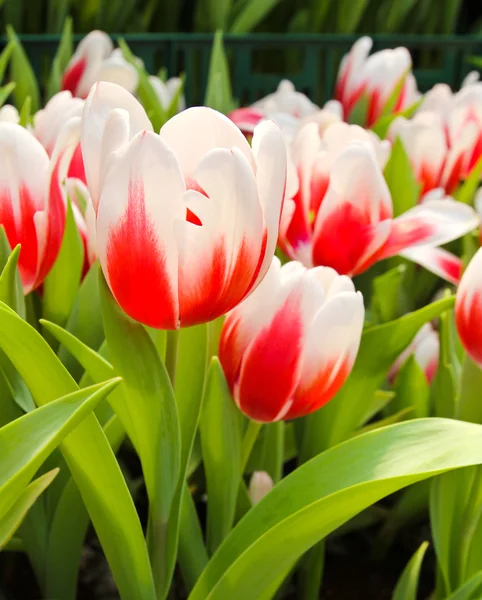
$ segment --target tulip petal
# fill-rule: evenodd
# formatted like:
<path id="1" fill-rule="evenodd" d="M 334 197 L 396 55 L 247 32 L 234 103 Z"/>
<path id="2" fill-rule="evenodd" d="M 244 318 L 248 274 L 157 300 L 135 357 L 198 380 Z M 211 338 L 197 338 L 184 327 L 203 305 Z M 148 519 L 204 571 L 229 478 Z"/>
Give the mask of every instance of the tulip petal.
<path id="1" fill-rule="evenodd" d="M 136 69 L 121 57 L 113 54 L 110 57 L 103 61 L 96 73 L 96 80 L 100 81 L 113 83 L 121 86 L 129 92 L 134 93 L 137 87 L 139 79 Z"/>
<path id="2" fill-rule="evenodd" d="M 291 407 L 299 376 L 300 358 L 303 342 L 303 325 L 300 310 L 301 295 L 299 290 L 293 289 L 276 313 L 267 327 L 261 330 L 248 347 L 242 361 L 239 379 L 234 389 L 234 396 L 241 410 L 255 420 L 269 422 L 282 419 Z"/>
<path id="3" fill-rule="evenodd" d="M 94 208 L 97 208 L 100 192 L 101 166 L 105 161 L 102 150 L 103 138 L 106 122 L 111 112 L 117 108 L 126 110 L 129 116 L 128 127 L 128 140 L 141 131 L 152 131 L 152 126 L 141 104 L 128 92 L 120 86 L 106 82 L 101 82 L 94 85 L 85 103 L 82 118 L 81 144 L 84 161 L 86 177 Z M 110 151 L 116 149 L 111 142 Z M 115 136 L 114 140 L 119 140 Z"/>
<path id="4" fill-rule="evenodd" d="M 316 410 L 331 399 L 340 388 L 350 373 L 357 354 L 364 320 L 363 298 L 361 294 L 347 291 L 333 295 L 331 299 L 323 305 L 315 317 L 306 334 L 302 354 L 300 378 L 293 405 L 284 418 L 294 418 Z"/>
<path id="5" fill-rule="evenodd" d="M 0 221 L 4 226 L 11 247 L 22 244 L 19 260 L 19 268 L 25 292 L 31 291 L 35 283 L 39 262 L 46 246 L 39 237 L 35 224 L 35 215 L 44 210 L 44 200 L 47 183 L 49 167 L 48 155 L 40 143 L 25 129 L 17 125 L 5 122 L 0 124 L 0 151 L 2 158 L 0 162 Z"/>
<path id="6" fill-rule="evenodd" d="M 425 245 L 406 249 L 399 254 L 401 256 L 416 263 L 449 282 L 456 285 L 459 283 L 462 275 L 462 262 L 459 257 L 439 247 L 433 247 Z"/>
<path id="7" fill-rule="evenodd" d="M 482 248 L 477 251 L 469 264 L 462 278 L 457 294 L 455 309 L 455 316 L 457 329 L 462 343 L 464 347 L 473 360 L 480 366 L 482 366 L 482 277 Z"/>
<path id="8" fill-rule="evenodd" d="M 283 136 L 280 130 L 274 123 L 268 121 L 262 123 L 255 128 L 252 145 L 256 164 L 256 180 L 259 200 L 261 204 L 264 220 L 264 227 L 266 238 L 266 244 L 262 261 L 258 274 L 253 284 L 253 290 L 263 278 L 270 266 L 275 250 L 278 237 L 281 214 L 287 181 L 287 153 Z"/>
<path id="9" fill-rule="evenodd" d="M 136 135 L 108 171 L 104 184 L 98 210 L 97 225 L 97 244 L 100 261 L 105 275 L 113 294 L 121 306 L 129 316 L 149 326 L 168 329 L 177 328 L 179 323 L 178 291 L 178 258 L 173 229 L 174 220 L 185 218 L 185 209 L 182 200 L 185 187 L 176 157 L 158 136 L 150 132 L 142 132 Z"/>
<path id="10" fill-rule="evenodd" d="M 208 321 L 228 311 L 241 301 L 251 289 L 258 276 L 266 251 L 262 209 L 259 203 L 255 177 L 250 165 L 244 155 L 236 148 L 232 151 L 220 148 L 211 151 L 204 157 L 195 172 L 195 177 L 206 194 L 191 190 L 186 193 L 187 207 L 201 222 L 200 226 L 184 220 L 176 225 L 179 253 L 179 288 L 180 316 L 183 326 Z"/>
<path id="11" fill-rule="evenodd" d="M 205 155 L 214 148 L 220 148 L 231 149 L 236 146 L 246 157 L 254 169 L 254 161 L 251 149 L 246 139 L 236 125 L 227 117 L 216 111 L 206 107 L 192 107 L 174 116 L 161 128 L 160 136 L 176 154 L 188 187 L 190 180 L 195 180 L 195 169 Z"/>
<path id="12" fill-rule="evenodd" d="M 413 246 L 424 245 L 438 246 L 458 238 L 475 229 L 479 223 L 479 219 L 475 211 L 469 206 L 448 198 L 438 200 L 428 200 L 411 209 L 393 221 L 390 236 L 382 254 L 383 258 L 395 255 L 405 249 Z"/>

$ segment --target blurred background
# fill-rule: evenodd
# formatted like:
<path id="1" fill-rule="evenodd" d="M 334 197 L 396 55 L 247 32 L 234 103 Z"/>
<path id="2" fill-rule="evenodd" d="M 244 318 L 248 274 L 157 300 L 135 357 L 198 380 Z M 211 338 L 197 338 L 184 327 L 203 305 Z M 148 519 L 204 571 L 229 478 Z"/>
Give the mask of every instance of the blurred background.
<path id="1" fill-rule="evenodd" d="M 220 29 L 227 33 L 294 33 L 381 34 L 392 33 L 415 34 L 461 34 L 482 32 L 482 2 L 478 0 L 0 0 L 0 25 L 11 24 L 18 33 L 38 34 L 43 33 L 60 33 L 67 15 L 73 16 L 75 32 L 80 33 L 100 28 L 110 33 L 211 32 Z"/>

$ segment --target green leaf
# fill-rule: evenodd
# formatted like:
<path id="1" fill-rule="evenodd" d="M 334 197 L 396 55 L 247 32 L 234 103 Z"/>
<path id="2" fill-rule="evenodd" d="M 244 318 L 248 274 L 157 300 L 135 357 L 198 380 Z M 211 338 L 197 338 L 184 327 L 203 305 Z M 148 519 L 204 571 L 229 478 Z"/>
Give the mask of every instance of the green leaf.
<path id="1" fill-rule="evenodd" d="M 46 458 L 63 439 L 69 433 L 87 416 L 100 399 L 104 397 L 118 384 L 120 380 L 112 380 L 106 384 L 99 385 L 74 392 L 29 413 L 3 427 L 0 431 L 0 447 L 2 447 L 2 463 L 0 473 L 0 519 L 12 507 L 18 494 L 26 487 L 33 476 Z"/>
<path id="2" fill-rule="evenodd" d="M 352 109 L 348 117 L 349 124 L 356 124 L 362 126 L 366 126 L 369 105 L 370 99 L 367 94 L 363 93 Z"/>
<path id="3" fill-rule="evenodd" d="M 23 127 L 28 127 L 31 123 L 31 97 L 27 95 L 20 111 L 19 118 L 19 125 Z"/>
<path id="4" fill-rule="evenodd" d="M 106 339 L 114 368 L 123 378 L 122 386 L 127 402 L 116 407 L 117 413 L 127 431 L 132 431 L 132 439 L 141 460 L 150 506 L 148 530 L 148 543 L 158 595 L 164 597 L 168 590 L 174 566 L 177 547 L 177 530 L 173 534 L 167 529 L 171 512 L 179 508 L 173 504 L 178 484 L 180 471 L 180 435 L 176 404 L 171 384 L 165 368 L 145 327 L 127 317 L 115 301 L 101 274 L 99 286 Z"/>
<path id="5" fill-rule="evenodd" d="M 454 195 L 455 199 L 466 204 L 472 205 L 478 188 L 479 186 L 482 173 L 482 156 L 472 169 L 469 175 L 463 184 L 459 187 Z"/>
<path id="6" fill-rule="evenodd" d="M 433 319 L 454 305 L 454 296 L 443 299 L 388 323 L 368 328 L 363 332 L 359 352 L 353 369 L 347 381 L 338 394 L 325 406 L 307 418 L 309 425 L 305 434 L 306 456 L 313 456 L 348 437 L 360 424 L 376 391 L 383 382 L 392 364 L 413 339 L 423 324 Z"/>
<path id="7" fill-rule="evenodd" d="M 244 3 L 242 10 L 236 17 L 228 31 L 232 34 L 239 34 L 248 33 L 255 29 L 260 22 L 271 12 L 280 1 L 281 0 L 249 0 Z M 223 28 L 222 24 L 217 26 Z"/>
<path id="8" fill-rule="evenodd" d="M 98 280 L 99 264 L 97 261 L 89 270 L 81 283 L 66 325 L 66 329 L 91 348 L 98 349 L 104 340 L 104 334 L 100 303 Z M 61 345 L 58 355 L 71 374 L 78 380 L 82 373 L 82 369 L 79 364 L 65 348 Z"/>
<path id="9" fill-rule="evenodd" d="M 413 353 L 401 367 L 397 375 L 394 388 L 396 395 L 390 407 L 394 411 L 401 411 L 411 409 L 411 418 L 421 418 L 430 416 L 430 386 L 427 380 L 424 372 L 417 362 Z"/>
<path id="10" fill-rule="evenodd" d="M 15 88 L 16 87 L 16 83 L 15 82 L 11 82 L 0 88 L 0 107 L 4 105 L 6 101 Z"/>
<path id="11" fill-rule="evenodd" d="M 0 301 L 5 303 L 14 310 L 23 318 L 25 318 L 25 302 L 20 278 L 17 267 L 20 251 L 19 244 L 10 254 L 0 276 Z M 3 236 L 3 243 L 9 244 L 2 226 L 0 236 Z"/>
<path id="12" fill-rule="evenodd" d="M 369 4 L 369 0 L 340 0 L 337 4 L 337 32 L 347 34 L 355 32 Z"/>
<path id="13" fill-rule="evenodd" d="M 417 600 L 417 594 L 421 568 L 423 560 L 429 545 L 429 542 L 423 542 L 419 548 L 412 557 L 407 565 L 398 581 L 392 596 L 392 600 Z"/>
<path id="14" fill-rule="evenodd" d="M 148 74 L 143 67 L 139 65 L 137 57 L 132 52 L 123 38 L 118 38 L 118 44 L 126 61 L 128 62 L 137 70 L 139 81 L 137 92 L 139 99 L 150 119 L 153 125 L 154 131 L 159 131 L 162 126 L 167 120 L 167 113 L 162 104 L 149 80 Z"/>
<path id="15" fill-rule="evenodd" d="M 482 371 L 478 365 L 466 354 L 462 364 L 462 370 L 460 382 L 460 391 L 456 408 L 456 418 L 466 421 L 478 423 L 482 423 L 482 404 L 481 400 L 482 380 Z"/>
<path id="16" fill-rule="evenodd" d="M 482 571 L 478 571 L 471 579 L 469 579 L 466 583 L 460 587 L 453 593 L 448 596 L 446 600 L 476 600 L 480 598 L 480 594 L 482 590 Z"/>
<path id="17" fill-rule="evenodd" d="M 406 312 L 407 304 L 407 299 L 403 288 L 403 284 L 407 266 L 403 263 L 377 277 L 373 281 L 372 311 L 374 315 L 378 316 L 379 321 L 386 322 L 401 316 Z"/>
<path id="18" fill-rule="evenodd" d="M 372 504 L 406 486 L 445 471 L 482 462 L 482 426 L 452 420 L 432 418 L 406 422 L 375 431 L 352 439 L 319 455 L 286 477 L 260 502 L 255 505 L 224 541 L 197 582 L 188 600 L 241 600 L 258 597 L 307 550 L 351 518 Z"/>
<path id="19" fill-rule="evenodd" d="M 64 72 L 73 53 L 72 28 L 72 21 L 71 17 L 67 17 L 64 22 L 64 25 L 59 45 L 53 61 L 47 85 L 47 100 L 57 93 L 61 90 L 62 77 Z"/>
<path id="20" fill-rule="evenodd" d="M 40 105 L 40 98 L 37 80 L 34 72 L 26 54 L 12 26 L 7 24 L 6 28 L 8 39 L 13 45 L 10 63 L 11 75 L 11 80 L 16 82 L 16 86 L 14 92 L 14 96 L 16 107 L 20 110 L 24 103 L 27 96 L 30 96 L 32 113 L 38 112 Z"/>
<path id="21" fill-rule="evenodd" d="M 222 31 L 218 30 L 215 34 L 211 54 L 210 61 L 209 72 L 204 101 L 204 105 L 226 114 L 230 112 L 235 106 L 232 93 L 228 62 L 226 56 L 222 39 Z"/>
<path id="22" fill-rule="evenodd" d="M 44 318 L 63 326 L 66 322 L 72 309 L 80 284 L 84 260 L 84 245 L 73 214 L 72 206 L 69 199 L 67 206 L 65 229 L 60 250 L 53 267 L 45 279 L 43 286 L 43 314 Z"/>
<path id="23" fill-rule="evenodd" d="M 412 8 L 417 2 L 417 0 L 406 0 L 403 2 L 388 2 L 383 6 L 387 6 L 388 10 L 383 16 L 383 23 L 384 27 L 387 32 L 397 32 L 400 28 L 404 20 L 407 16 Z"/>
<path id="24" fill-rule="evenodd" d="M 13 52 L 15 45 L 15 41 L 9 41 L 3 50 L 0 55 L 0 83 L 3 82 L 5 72 Z"/>
<path id="25" fill-rule="evenodd" d="M 384 170 L 384 175 L 392 197 L 394 217 L 398 216 L 417 205 L 420 191 L 420 186 L 416 180 L 412 166 L 401 139 L 398 136 L 393 144 L 391 154 Z"/>
<path id="26" fill-rule="evenodd" d="M 381 139 L 385 138 L 390 127 L 393 121 L 399 116 L 404 117 L 408 119 L 412 117 L 416 112 L 420 106 L 424 98 L 422 97 L 406 108 L 400 111 L 394 112 L 390 114 L 381 117 L 371 126 L 371 130 L 378 135 Z"/>
<path id="27" fill-rule="evenodd" d="M 152 575 L 142 530 L 133 502 L 115 457 L 96 418 L 91 414 L 62 443 L 61 450 L 80 490 L 121 594 L 130 597 L 154 600 L 155 596 Z M 37 404 L 46 404 L 59 397 L 77 391 L 77 385 L 40 334 L 5 305 L 0 305 L 0 345 L 12 362 L 28 386 Z"/>
<path id="28" fill-rule="evenodd" d="M 239 415 L 238 410 L 232 398 L 223 373 L 222 368 L 217 357 L 213 357 L 208 372 L 201 423 L 201 436 L 203 460 L 206 478 L 207 492 L 209 499 L 207 521 L 207 541 L 208 549 L 212 554 L 228 534 L 233 524 L 241 472 L 241 437 Z"/>
<path id="29" fill-rule="evenodd" d="M 21 492 L 13 505 L 5 515 L 0 520 L 0 550 L 4 549 L 6 545 L 11 539 L 25 517 L 28 511 L 40 495 L 48 486 L 53 480 L 58 473 L 58 469 L 54 469 L 38 478 L 28 486 Z"/>
<path id="30" fill-rule="evenodd" d="M 453 311 L 448 311 L 441 314 L 439 320 L 439 337 L 440 341 L 439 360 L 437 371 L 431 385 L 431 398 L 435 416 L 451 418 L 455 416 L 456 410 L 456 400 L 458 396 L 459 370 L 459 363 L 454 346 L 455 325 L 453 318 Z"/>

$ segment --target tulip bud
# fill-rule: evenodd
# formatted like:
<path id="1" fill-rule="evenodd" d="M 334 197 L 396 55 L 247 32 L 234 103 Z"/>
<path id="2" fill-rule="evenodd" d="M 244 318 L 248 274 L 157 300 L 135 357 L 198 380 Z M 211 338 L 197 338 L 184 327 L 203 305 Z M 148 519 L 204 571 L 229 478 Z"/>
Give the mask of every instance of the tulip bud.
<path id="1" fill-rule="evenodd" d="M 269 474 L 263 471 L 255 471 L 252 475 L 250 480 L 248 492 L 250 498 L 253 505 L 257 504 L 260 501 L 270 492 L 274 485 L 272 479 Z"/>
<path id="2" fill-rule="evenodd" d="M 132 92 L 136 89 L 138 82 L 137 70 L 123 58 L 122 52 L 118 49 L 114 50 L 111 38 L 103 31 L 92 31 L 82 39 L 68 64 L 62 80 L 62 90 L 69 90 L 75 97 L 86 98 L 93 84 L 99 81 L 105 81 L 117 84 Z"/>
<path id="3" fill-rule="evenodd" d="M 482 314 L 482 248 L 477 251 L 469 264 L 462 277 L 457 293 L 455 308 L 455 315 L 457 330 L 461 340 L 462 344 L 469 355 L 478 365 L 482 367 L 482 328 L 481 324 Z"/>
<path id="4" fill-rule="evenodd" d="M 393 365 L 389 373 L 389 380 L 394 379 L 399 370 L 405 361 L 413 354 L 418 365 L 424 373 L 428 383 L 431 383 L 436 373 L 438 366 L 440 345 L 438 332 L 433 327 L 430 323 L 426 323 L 419 331 L 409 346 L 402 352 Z"/>
<path id="5" fill-rule="evenodd" d="M 228 314 L 222 329 L 219 357 L 235 401 L 241 410 L 252 419 L 267 422 L 295 418 L 315 411 L 331 399 L 340 388 L 350 373 L 358 350 L 364 319 L 363 297 L 355 291 L 352 281 L 347 276 L 340 276 L 331 268 L 319 267 L 309 270 L 294 261 L 281 267 L 279 259 L 274 258 L 268 274 L 257 289 L 242 303 Z"/>

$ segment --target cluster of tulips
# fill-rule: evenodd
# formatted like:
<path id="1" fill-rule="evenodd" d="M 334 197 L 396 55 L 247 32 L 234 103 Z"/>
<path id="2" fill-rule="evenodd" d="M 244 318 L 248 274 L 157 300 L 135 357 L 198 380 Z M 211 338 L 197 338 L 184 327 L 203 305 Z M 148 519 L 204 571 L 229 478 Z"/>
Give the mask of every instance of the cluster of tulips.
<path id="1" fill-rule="evenodd" d="M 482 250 L 478 250 L 479 204 L 477 190 L 482 172 L 482 85 L 472 73 L 457 93 L 441 83 L 422 96 L 418 91 L 406 48 L 370 53 L 371 39 L 362 37 L 342 60 L 333 98 L 322 109 L 284 80 L 272 95 L 225 115 L 209 107 L 185 108 L 181 78 L 144 77 L 142 61 L 128 60 L 103 32 L 93 32 L 82 40 L 63 74 L 62 89 L 24 125 L 16 108 L 5 104 L 0 111 L 0 221 L 11 249 L 20 245 L 17 267 L 25 297 L 49 304 L 40 331 L 69 369 L 68 351 L 78 360 L 70 373 L 82 386 L 120 375 L 124 380 L 104 392 L 141 460 L 150 504 L 147 544 L 150 570 L 143 572 L 141 551 L 127 574 L 124 552 L 132 551 L 126 524 L 119 541 L 112 538 L 118 524 L 104 505 L 93 502 L 85 486 L 89 478 L 70 453 L 67 461 L 96 529 L 123 599 L 166 598 L 177 559 L 192 599 L 269 598 L 293 570 L 299 557 L 335 528 L 383 496 L 444 470 L 481 463 L 482 446 L 468 443 L 459 457 L 459 439 L 482 439 L 471 412 L 439 410 L 433 391 L 440 392 L 449 373 L 460 388 L 475 395 L 482 358 Z M 320 498 L 366 482 L 365 478 L 399 480 L 334 518 L 325 506 L 326 521 L 298 534 L 294 520 L 285 544 L 262 542 L 280 523 Z M 185 517 L 190 473 L 199 421 L 208 503 L 207 548 L 212 560 L 189 570 L 193 541 L 195 510 Z M 75 329 L 83 290 L 102 298 L 102 334 L 92 339 Z M 69 253 L 74 238 L 79 240 L 75 294 L 65 310 L 51 302 L 52 279 L 60 288 L 70 278 Z M 0 346 L 30 388 L 28 360 L 15 355 L 1 319 L 12 319 L 13 304 L 0 294 L 8 305 L 0 315 Z M 155 131 L 138 90 L 141 77 L 165 112 L 177 113 Z M 287 451 L 278 427 L 294 425 L 299 468 L 279 484 Z M 440 546 L 435 545 L 442 575 L 438 598 L 443 598 L 480 572 L 482 564 L 458 579 L 446 576 Z M 255 447 L 268 448 L 278 447 L 277 475 L 261 464 L 246 470 Z M 249 496 L 255 505 L 232 531 L 245 472 L 250 475 Z M 407 472 L 383 473 L 381 451 L 395 456 L 397 449 Z M 176 394 L 185 385 L 199 404 L 183 406 Z M 209 350 L 199 350 L 196 341 L 209 322 Z M 292 499 L 313 480 L 312 499 Z M 418 403 L 417 373 L 423 373 L 424 403 Z M 53 598 L 56 587 L 44 573 L 40 582 Z M 346 481 L 328 486 L 337 464 Z M 258 543 L 259 549 L 242 568 L 243 553 Z M 363 454 L 373 461 L 365 472 L 356 463 Z M 443 287 L 456 288 L 454 328 L 450 311 L 455 299 Z M 371 432 L 327 450 L 358 433 L 362 425 Z M 175 392 L 179 417 L 165 398 Z M 154 394 L 165 362 L 168 378 Z M 153 393 L 160 408 L 142 406 Z M 356 474 L 343 475 L 352 455 Z M 179 346 L 179 329 L 193 336 Z M 101 281 L 90 277 L 100 265 Z M 38 329 L 35 311 L 27 319 Z M 426 464 L 414 464 L 425 451 Z M 31 334 L 21 334 L 27 348 Z M 471 385 L 462 374 L 470 369 Z M 98 349 L 105 337 L 108 350 Z M 231 396 L 227 406 L 218 397 Z"/>

